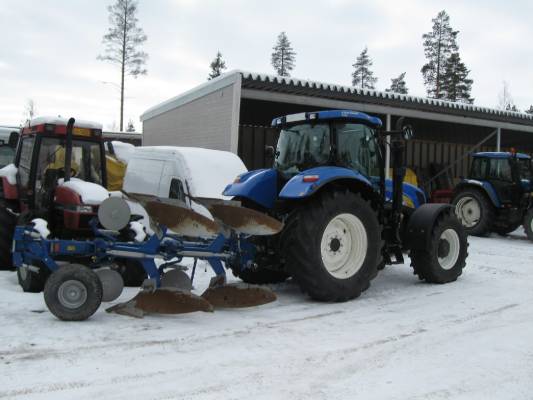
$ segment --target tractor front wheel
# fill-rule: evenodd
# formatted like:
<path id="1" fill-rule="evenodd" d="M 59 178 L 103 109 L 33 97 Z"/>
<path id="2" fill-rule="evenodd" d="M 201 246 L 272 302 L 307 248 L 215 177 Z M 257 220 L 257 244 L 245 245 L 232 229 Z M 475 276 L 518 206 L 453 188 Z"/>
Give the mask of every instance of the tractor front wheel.
<path id="1" fill-rule="evenodd" d="M 457 217 L 462 224 L 467 234 L 477 236 L 483 236 L 489 233 L 494 217 L 495 211 L 493 206 L 484 194 L 483 194 L 477 190 L 467 189 L 461 191 L 454 196 L 452 203 L 455 208 L 455 213 Z"/>
<path id="2" fill-rule="evenodd" d="M 533 208 L 531 208 L 526 214 L 525 218 L 524 219 L 524 229 L 527 236 L 529 240 L 533 241 Z"/>
<path id="3" fill-rule="evenodd" d="M 461 224 L 451 212 L 439 216 L 431 231 L 430 240 L 425 249 L 414 249 L 410 251 L 411 264 L 414 269 L 414 273 L 422 280 L 432 283 L 446 283 L 454 281 L 461 275 L 466 263 L 467 251 L 468 246 L 467 237 Z"/>
<path id="4" fill-rule="evenodd" d="M 80 321 L 85 320 L 94 314 L 102 302 L 103 292 L 102 284 L 97 274 L 86 266 L 75 264 L 71 264 L 61 267 L 53 272 L 46 282 L 44 290 L 44 296 L 45 302 L 48 308 L 57 318 L 67 321 Z"/>
<path id="5" fill-rule="evenodd" d="M 382 258 L 381 251 L 382 247 L 381 228 L 375 211 L 368 202 L 359 195 L 348 191 L 331 191 L 318 195 L 293 213 L 286 225 L 282 238 L 283 251 L 289 272 L 304 292 L 308 293 L 313 299 L 321 301 L 346 301 L 357 297 L 370 286 L 370 282 L 377 274 Z"/>

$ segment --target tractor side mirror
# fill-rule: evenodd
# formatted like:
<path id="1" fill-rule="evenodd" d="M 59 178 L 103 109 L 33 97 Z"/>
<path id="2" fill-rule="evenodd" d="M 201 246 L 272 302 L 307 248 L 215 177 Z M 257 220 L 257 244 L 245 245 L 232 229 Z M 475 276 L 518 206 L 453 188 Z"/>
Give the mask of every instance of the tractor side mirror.
<path id="1" fill-rule="evenodd" d="M 396 122 L 395 126 L 395 130 L 400 133 L 401 131 L 401 134 L 404 140 L 409 140 L 414 136 L 414 132 L 412 126 L 409 124 L 405 124 L 405 117 L 400 117 Z"/>
<path id="2" fill-rule="evenodd" d="M 411 140 L 414 135 L 414 133 L 411 125 L 404 125 L 406 126 L 402 127 L 402 133 L 404 140 Z"/>

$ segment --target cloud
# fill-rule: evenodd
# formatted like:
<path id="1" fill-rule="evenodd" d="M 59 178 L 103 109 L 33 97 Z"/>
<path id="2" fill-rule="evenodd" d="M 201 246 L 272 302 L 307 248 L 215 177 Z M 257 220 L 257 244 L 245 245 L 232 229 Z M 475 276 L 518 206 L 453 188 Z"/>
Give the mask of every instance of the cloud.
<path id="1" fill-rule="evenodd" d="M 294 77 L 344 84 L 350 84 L 353 63 L 363 48 L 368 45 L 380 89 L 387 88 L 391 78 L 405 71 L 408 86 L 412 94 L 425 96 L 420 69 L 424 61 L 421 35 L 431 29 L 431 20 L 444 5 L 436 0 L 387 1 L 317 0 L 312 2 L 300 0 L 272 0 L 268 2 L 237 0 L 169 0 L 153 1 L 139 0 L 139 21 L 148 38 L 144 48 L 149 55 L 147 76 L 126 80 L 126 120 L 138 121 L 139 115 L 149 107 L 206 81 L 211 58 L 220 50 L 229 68 L 271 73 L 270 56 L 278 32 L 286 31 L 297 53 Z M 19 123 L 27 98 L 34 98 L 40 113 L 72 115 L 101 121 L 105 126 L 119 119 L 118 91 L 113 87 L 100 81 L 119 82 L 120 75 L 116 66 L 95 60 L 103 50 L 101 40 L 108 27 L 107 5 L 113 2 L 47 0 L 39 2 L 23 2 L 16 0 L 1 0 L 0 5 L 4 35 L 0 36 L 1 59 L 0 64 L 0 123 Z M 478 104 L 495 106 L 503 79 L 510 82 L 514 99 L 522 109 L 532 103 L 533 74 L 529 71 L 533 61 L 533 53 L 524 49 L 533 32 L 529 17 L 533 12 L 533 4 L 525 0 L 516 0 L 513 6 L 493 0 L 468 2 L 452 0 L 445 3 L 453 28 L 460 30 L 459 39 L 461 54 L 474 79 L 473 94 Z"/>

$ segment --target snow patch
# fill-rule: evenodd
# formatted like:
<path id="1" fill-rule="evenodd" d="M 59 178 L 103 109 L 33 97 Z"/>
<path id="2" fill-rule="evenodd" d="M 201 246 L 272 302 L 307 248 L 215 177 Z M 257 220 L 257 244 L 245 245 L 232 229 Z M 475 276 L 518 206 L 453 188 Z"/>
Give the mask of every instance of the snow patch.
<path id="1" fill-rule="evenodd" d="M 36 218 L 31 221 L 33 225 L 33 229 L 37 231 L 43 239 L 47 239 L 50 234 L 50 232 L 48 228 L 48 222 L 45 220 L 40 218 Z"/>
<path id="2" fill-rule="evenodd" d="M 65 187 L 70 189 L 79 194 L 81 198 L 83 203 L 89 205 L 98 205 L 102 203 L 105 199 L 109 197 L 109 193 L 106 189 L 99 185 L 94 183 L 84 181 L 77 178 L 72 178 L 65 183 L 63 178 L 59 180 L 59 186 Z"/>
<path id="3" fill-rule="evenodd" d="M 135 151 L 135 146 L 129 143 L 122 142 L 118 141 L 112 141 L 113 150 L 114 150 L 116 158 L 123 162 L 127 164 L 133 155 Z"/>
<path id="4" fill-rule="evenodd" d="M 141 242 L 145 240 L 146 236 L 147 236 L 143 226 L 144 225 L 139 222 L 135 221 L 129 223 L 129 228 L 133 230 L 134 231 L 136 235 L 134 239 L 137 242 Z"/>
<path id="5" fill-rule="evenodd" d="M 40 116 L 42 117 L 37 117 L 33 119 L 29 122 L 29 126 L 34 126 L 44 124 L 67 125 L 69 118 L 49 116 Z M 84 120 L 80 120 L 76 119 L 74 125 L 75 127 L 93 129 L 97 129 L 102 130 L 103 127 L 101 123 L 90 121 Z"/>
<path id="6" fill-rule="evenodd" d="M 16 177 L 18 170 L 15 166 L 14 164 L 9 164 L 4 167 L 0 169 L 0 177 L 6 177 L 9 184 L 11 185 L 15 185 L 16 183 Z"/>

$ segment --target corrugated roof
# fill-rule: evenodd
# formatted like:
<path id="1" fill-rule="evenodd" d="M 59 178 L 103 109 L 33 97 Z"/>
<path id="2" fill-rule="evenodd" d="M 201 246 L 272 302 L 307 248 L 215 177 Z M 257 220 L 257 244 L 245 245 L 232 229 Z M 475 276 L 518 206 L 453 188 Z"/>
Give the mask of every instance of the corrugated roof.
<path id="1" fill-rule="evenodd" d="M 358 88 L 329 83 L 243 71 L 239 70 L 232 70 L 210 81 L 204 83 L 184 93 L 150 108 L 141 115 L 141 120 L 145 120 L 180 106 L 235 82 L 242 76 L 242 89 L 252 89 L 313 97 L 387 106 L 399 108 L 433 112 L 437 113 L 482 119 L 524 125 L 533 126 L 533 115 L 519 112 L 506 111 L 464 103 L 447 101 L 403 94 Z"/>
<path id="2" fill-rule="evenodd" d="M 254 89 L 325 98 L 363 103 L 374 104 L 428 111 L 470 117 L 508 122 L 533 126 L 533 115 L 525 113 L 501 110 L 469 104 L 421 97 L 404 94 L 357 88 L 353 87 L 300 79 L 240 71 L 242 75 L 242 88 Z"/>

